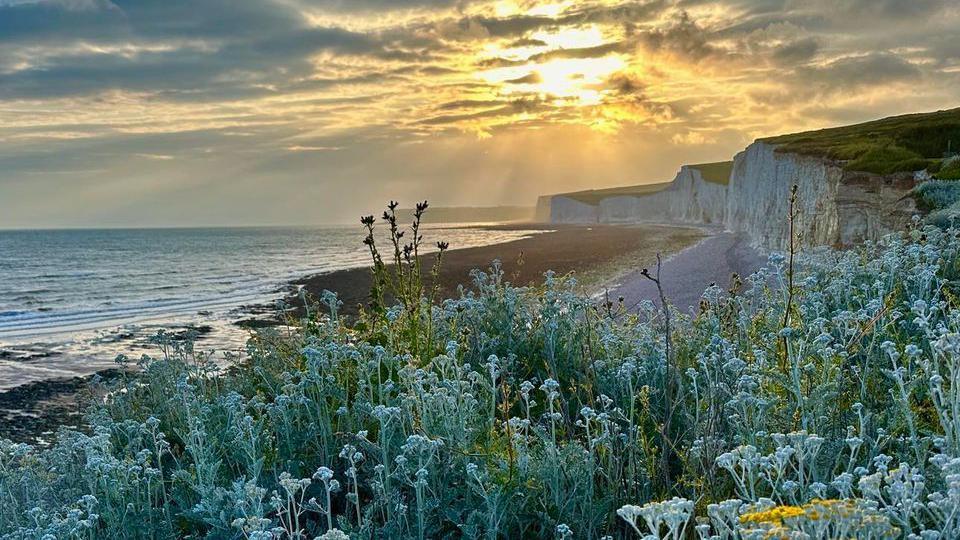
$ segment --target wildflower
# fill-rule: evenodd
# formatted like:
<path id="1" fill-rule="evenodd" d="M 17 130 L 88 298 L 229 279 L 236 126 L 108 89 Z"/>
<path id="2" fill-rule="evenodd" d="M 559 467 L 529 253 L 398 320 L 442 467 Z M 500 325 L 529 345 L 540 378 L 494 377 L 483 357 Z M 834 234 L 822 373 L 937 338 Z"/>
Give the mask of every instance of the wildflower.
<path id="1" fill-rule="evenodd" d="M 325 466 L 322 466 L 314 473 L 313 478 L 321 481 L 326 482 L 333 478 L 333 471 Z"/>

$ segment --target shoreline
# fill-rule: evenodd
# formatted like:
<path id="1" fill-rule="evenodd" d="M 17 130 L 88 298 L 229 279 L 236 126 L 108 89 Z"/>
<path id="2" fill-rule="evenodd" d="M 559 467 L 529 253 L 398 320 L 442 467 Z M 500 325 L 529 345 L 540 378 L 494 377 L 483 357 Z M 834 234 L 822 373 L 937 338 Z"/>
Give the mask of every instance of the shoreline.
<path id="1" fill-rule="evenodd" d="M 728 291 L 735 273 L 741 280 L 756 272 L 768 262 L 767 253 L 751 245 L 746 234 L 721 231 L 705 237 L 695 244 L 663 258 L 661 269 L 663 291 L 669 304 L 683 313 L 695 312 L 706 289 L 714 284 L 724 291 Z M 625 275 L 613 290 L 616 295 L 624 298 L 624 304 L 628 311 L 635 311 L 643 300 L 648 300 L 659 306 L 659 294 L 654 284 L 637 270 Z M 655 272 L 655 264 L 648 268 Z"/>
<path id="2" fill-rule="evenodd" d="M 489 271 L 493 260 L 499 260 L 506 280 L 518 287 L 541 283 L 545 272 L 549 270 L 559 275 L 572 274 L 577 280 L 584 295 L 591 296 L 629 275 L 632 269 L 648 265 L 658 252 L 672 254 L 690 248 L 711 235 L 702 227 L 666 224 L 583 225 L 519 224 L 490 226 L 498 229 L 515 228 L 534 230 L 538 227 L 547 231 L 520 239 L 493 245 L 449 250 L 444 256 L 439 277 L 439 298 L 458 296 L 458 286 L 471 287 L 471 270 Z M 335 291 L 342 303 L 341 312 L 349 316 L 357 314 L 359 306 L 367 303 L 372 279 L 369 267 L 342 270 L 305 277 L 292 283 L 297 289 L 284 299 L 296 317 L 304 314 L 299 295 L 301 288 L 311 300 L 318 299 L 324 290 Z M 431 268 L 435 259 L 432 254 L 420 256 L 425 268 Z"/>
<path id="3" fill-rule="evenodd" d="M 83 421 L 83 408 L 84 400 L 79 397 L 86 392 L 92 392 L 96 383 L 100 381 L 108 382 L 122 376 L 126 369 L 117 367 L 100 370 L 90 375 L 34 381 L 0 392 L 0 439 L 10 439 L 16 442 L 28 442 L 32 444 L 42 444 L 47 436 L 52 436 L 61 427 L 79 428 Z"/>
<path id="4" fill-rule="evenodd" d="M 577 279 L 584 295 L 593 296 L 599 291 L 617 286 L 633 269 L 649 265 L 658 253 L 673 254 L 685 251 L 709 238 L 712 233 L 703 227 L 665 224 L 586 225 L 508 223 L 484 225 L 493 230 L 540 230 L 544 231 L 511 241 L 484 246 L 452 249 L 445 254 L 440 274 L 440 298 L 458 296 L 458 286 L 471 287 L 470 270 L 477 269 L 487 271 L 494 259 L 500 259 L 506 279 L 517 286 L 542 283 L 544 271 L 552 270 L 559 275 L 573 274 Z M 92 382 L 101 378 L 109 379 L 117 375 L 115 368 L 102 368 L 88 375 L 74 374 L 32 381 L 0 391 L 0 438 L 9 437 L 21 442 L 35 442 L 64 425 L 76 426 L 82 419 L 79 396 Z M 348 316 L 357 313 L 357 306 L 367 301 L 371 280 L 370 267 L 359 267 L 300 277 L 283 285 L 276 291 L 292 309 L 287 315 L 302 316 L 298 290 L 303 287 L 309 298 L 317 299 L 324 289 L 336 291 L 343 304 L 341 312 Z M 236 318 L 227 325 L 237 329 L 252 332 L 258 328 L 283 324 L 282 317 L 275 304 L 245 305 Z M 197 349 L 230 350 L 212 336 L 201 333 Z M 433 253 L 421 256 L 428 268 L 433 265 Z"/>

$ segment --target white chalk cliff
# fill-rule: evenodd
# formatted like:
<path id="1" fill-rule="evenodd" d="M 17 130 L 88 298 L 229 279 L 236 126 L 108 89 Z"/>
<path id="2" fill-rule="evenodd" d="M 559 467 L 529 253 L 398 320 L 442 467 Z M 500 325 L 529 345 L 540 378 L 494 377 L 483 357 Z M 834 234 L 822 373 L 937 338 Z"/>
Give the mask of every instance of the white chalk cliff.
<path id="1" fill-rule="evenodd" d="M 578 201 L 578 194 L 564 194 L 542 197 L 538 205 L 552 223 L 642 223 L 721 224 L 728 230 L 747 233 L 755 245 L 771 249 L 783 249 L 787 246 L 789 225 L 788 212 L 791 186 L 798 185 L 796 231 L 801 233 L 803 245 L 850 245 L 864 240 L 877 239 L 890 232 L 903 229 L 917 210 L 909 193 L 916 182 L 910 173 L 885 176 L 843 170 L 842 164 L 824 158 L 781 152 L 772 144 L 756 141 L 735 157 L 728 184 L 706 181 L 697 166 L 684 166 L 667 189 L 644 195 L 615 194 Z"/>
<path id="2" fill-rule="evenodd" d="M 841 163 L 823 158 L 780 152 L 772 145 L 758 140 L 735 157 L 728 190 L 726 226 L 729 230 L 747 232 L 755 244 L 772 249 L 785 249 L 788 243 L 790 190 L 794 184 L 798 186 L 796 229 L 803 245 L 849 246 L 865 240 L 875 240 L 891 232 L 904 229 L 917 210 L 909 193 L 915 184 L 912 173 L 885 176 L 844 170 Z"/>
<path id="3" fill-rule="evenodd" d="M 599 204 L 598 220 L 604 223 L 658 222 L 674 223 L 722 224 L 725 220 L 727 202 L 725 185 L 704 181 L 700 170 L 690 166 L 683 166 L 668 188 L 653 194 L 642 196 L 616 196 L 602 199 Z"/>
<path id="4" fill-rule="evenodd" d="M 692 166 L 683 166 L 671 183 L 665 189 L 644 195 L 618 194 L 599 198 L 598 202 L 585 202 L 579 199 L 578 194 L 563 194 L 541 197 L 538 202 L 539 216 L 549 214 L 549 221 L 556 223 L 675 223 L 696 224 L 711 223 L 720 224 L 724 223 L 726 212 L 726 186 L 704 180 L 699 169 Z"/>

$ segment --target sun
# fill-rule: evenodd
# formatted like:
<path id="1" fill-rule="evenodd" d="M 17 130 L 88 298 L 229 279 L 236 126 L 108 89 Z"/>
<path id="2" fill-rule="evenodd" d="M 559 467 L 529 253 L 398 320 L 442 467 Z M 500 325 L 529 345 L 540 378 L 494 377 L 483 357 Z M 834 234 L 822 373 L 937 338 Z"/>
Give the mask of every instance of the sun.
<path id="1" fill-rule="evenodd" d="M 555 32 L 538 32 L 531 35 L 530 43 L 519 47 L 492 48 L 486 52 L 498 58 L 507 59 L 515 65 L 480 71 L 477 76 L 498 87 L 503 95 L 538 95 L 542 98 L 556 100 L 559 105 L 595 105 L 601 103 L 603 96 L 602 83 L 612 74 L 624 69 L 628 65 L 621 54 L 609 53 L 595 57 L 579 57 L 583 50 L 602 45 L 606 42 L 600 29 L 594 26 L 573 28 Z"/>

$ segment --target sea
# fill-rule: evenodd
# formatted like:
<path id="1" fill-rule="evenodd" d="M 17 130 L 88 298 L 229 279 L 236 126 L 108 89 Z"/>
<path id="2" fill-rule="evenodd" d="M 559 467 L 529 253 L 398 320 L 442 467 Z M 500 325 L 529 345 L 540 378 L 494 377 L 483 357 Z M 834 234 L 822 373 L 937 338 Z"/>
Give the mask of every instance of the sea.
<path id="1" fill-rule="evenodd" d="M 204 337 L 197 344 L 213 354 L 241 353 L 251 331 L 234 323 L 290 294 L 292 281 L 310 275 L 369 265 L 369 253 L 362 241 L 365 233 L 357 226 L 306 227 L 23 230 L 0 230 L 0 391 L 34 381 L 88 375 L 115 365 L 116 356 L 122 354 L 133 359 L 158 353 L 153 338 L 160 330 L 174 334 L 201 329 Z M 511 230 L 470 224 L 428 225 L 423 231 L 425 251 L 433 250 L 437 241 L 447 241 L 453 249 L 499 244 L 536 234 L 535 230 Z"/>

